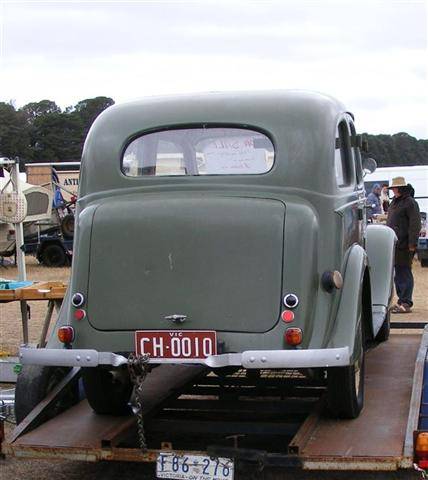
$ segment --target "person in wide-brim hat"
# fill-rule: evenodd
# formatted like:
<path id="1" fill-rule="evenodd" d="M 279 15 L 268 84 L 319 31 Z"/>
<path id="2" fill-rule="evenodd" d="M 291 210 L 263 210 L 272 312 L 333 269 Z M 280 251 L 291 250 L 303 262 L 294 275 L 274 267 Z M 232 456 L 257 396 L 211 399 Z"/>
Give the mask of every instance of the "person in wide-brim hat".
<path id="1" fill-rule="evenodd" d="M 412 299 L 414 282 L 413 275 L 411 270 L 413 258 L 417 246 L 421 223 L 419 210 L 419 206 L 410 193 L 410 189 L 406 182 L 404 177 L 394 177 L 388 189 L 393 191 L 394 197 L 388 209 L 387 225 L 395 231 L 398 240 L 396 245 L 394 266 L 395 270 L 394 281 L 398 298 L 398 302 L 391 310 L 392 313 L 409 313 L 413 305 Z"/>
<path id="2" fill-rule="evenodd" d="M 390 189 L 402 187 L 407 187 L 407 184 L 404 177 L 396 177 L 392 179 L 392 182 L 390 186 L 388 186 L 388 189 Z"/>

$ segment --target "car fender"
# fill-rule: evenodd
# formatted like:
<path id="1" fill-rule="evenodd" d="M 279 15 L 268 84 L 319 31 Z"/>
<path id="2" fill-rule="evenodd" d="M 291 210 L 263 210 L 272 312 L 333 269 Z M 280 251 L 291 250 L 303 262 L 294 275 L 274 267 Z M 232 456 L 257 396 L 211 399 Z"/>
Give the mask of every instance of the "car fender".
<path id="1" fill-rule="evenodd" d="M 389 227 L 382 225 L 370 225 L 367 227 L 366 240 L 366 249 L 370 266 L 371 288 L 371 293 L 373 306 L 381 306 L 388 307 L 393 294 L 393 275 L 395 246 L 397 239 L 395 232 Z"/>
<path id="2" fill-rule="evenodd" d="M 327 347 L 334 348 L 348 346 L 351 352 L 351 364 L 357 359 L 361 351 L 362 340 L 360 322 L 364 321 L 364 331 L 366 336 L 373 337 L 372 319 L 371 316 L 370 280 L 368 268 L 368 258 L 364 249 L 359 244 L 354 244 L 350 248 L 346 258 L 345 267 L 343 271 L 343 284 L 340 295 L 340 299 L 335 324 L 332 335 Z"/>

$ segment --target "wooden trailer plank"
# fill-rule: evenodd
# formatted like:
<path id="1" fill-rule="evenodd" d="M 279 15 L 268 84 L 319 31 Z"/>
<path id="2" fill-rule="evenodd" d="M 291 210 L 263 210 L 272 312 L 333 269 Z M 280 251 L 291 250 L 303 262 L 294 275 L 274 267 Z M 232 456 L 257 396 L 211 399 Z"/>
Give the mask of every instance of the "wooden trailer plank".
<path id="1" fill-rule="evenodd" d="M 329 458 L 343 458 L 350 462 L 359 458 L 382 458 L 391 457 L 402 458 L 410 403 L 415 362 L 421 339 L 421 335 L 391 335 L 390 340 L 367 353 L 365 391 L 365 406 L 359 417 L 353 420 L 337 420 L 320 417 L 319 421 L 307 443 L 300 452 L 305 461 L 310 462 L 311 458 L 317 458 L 317 465 L 320 458 L 328 462 Z"/>
<path id="2" fill-rule="evenodd" d="M 110 445 L 115 445 L 121 437 L 126 435 L 129 430 L 135 423 L 135 417 L 120 417 L 95 414 L 88 405 L 86 399 L 79 403 L 62 414 L 48 421 L 36 429 L 17 438 L 10 446 L 12 450 L 27 446 L 42 447 L 51 449 L 78 448 L 92 448 L 96 449 Z M 191 365 L 171 365 L 165 364 L 153 369 L 144 382 L 143 415 L 148 419 L 161 405 L 163 401 L 172 396 L 188 382 L 195 379 L 206 372 L 206 367 Z M 17 437 L 12 433 L 13 438 Z"/>

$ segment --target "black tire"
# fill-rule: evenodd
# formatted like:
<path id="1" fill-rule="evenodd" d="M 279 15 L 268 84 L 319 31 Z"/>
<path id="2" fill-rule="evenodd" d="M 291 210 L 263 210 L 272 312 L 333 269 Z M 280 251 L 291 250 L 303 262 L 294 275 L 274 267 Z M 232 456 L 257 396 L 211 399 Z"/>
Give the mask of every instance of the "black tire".
<path id="1" fill-rule="evenodd" d="M 74 216 L 73 214 L 67 214 L 62 218 L 61 223 L 61 231 L 64 237 L 68 239 L 72 239 L 74 235 L 74 225 L 75 221 Z"/>
<path id="2" fill-rule="evenodd" d="M 51 367 L 31 365 L 24 365 L 18 376 L 15 391 L 15 417 L 18 424 L 31 412 L 64 377 L 70 369 L 66 367 Z M 57 400 L 52 404 L 48 411 L 44 412 L 37 420 L 32 427 L 32 429 L 49 419 L 57 415 L 78 402 L 79 399 L 77 382 L 73 382 L 66 387 L 61 393 Z"/>
<path id="3" fill-rule="evenodd" d="M 108 414 L 117 416 L 130 414 L 132 411 L 128 403 L 132 394 L 133 386 L 130 380 L 126 367 L 112 368 L 97 367 L 95 368 L 85 368 L 83 371 L 83 384 L 88 402 L 94 411 L 99 414 Z"/>
<path id="4" fill-rule="evenodd" d="M 379 331 L 376 336 L 375 341 L 381 343 L 379 342 L 384 342 L 388 340 L 390 333 L 390 316 L 391 314 L 389 308 L 388 310 L 385 319 Z"/>
<path id="5" fill-rule="evenodd" d="M 420 260 L 422 268 L 423 267 L 428 267 L 428 258 L 425 258 Z"/>
<path id="6" fill-rule="evenodd" d="M 365 360 L 364 352 L 362 352 L 360 358 L 352 365 L 344 367 L 334 367 L 327 370 L 327 403 L 330 416 L 343 419 L 353 419 L 358 417 L 363 407 L 364 401 L 364 382 Z"/>
<path id="7" fill-rule="evenodd" d="M 41 263 L 48 267 L 62 267 L 68 264 L 68 259 L 63 247 L 55 243 L 53 243 L 45 246 L 42 251 L 40 255 Z"/>

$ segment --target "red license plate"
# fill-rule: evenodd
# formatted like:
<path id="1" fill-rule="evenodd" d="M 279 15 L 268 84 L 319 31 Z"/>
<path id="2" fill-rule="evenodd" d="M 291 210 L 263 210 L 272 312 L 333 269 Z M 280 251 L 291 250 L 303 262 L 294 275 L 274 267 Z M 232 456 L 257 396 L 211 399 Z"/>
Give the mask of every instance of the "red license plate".
<path id="1" fill-rule="evenodd" d="M 151 358 L 164 359 L 202 359 L 217 354 L 217 343 L 215 331 L 184 331 L 170 330 L 164 331 L 144 330 L 135 332 L 135 349 L 137 354 L 149 354 Z"/>

